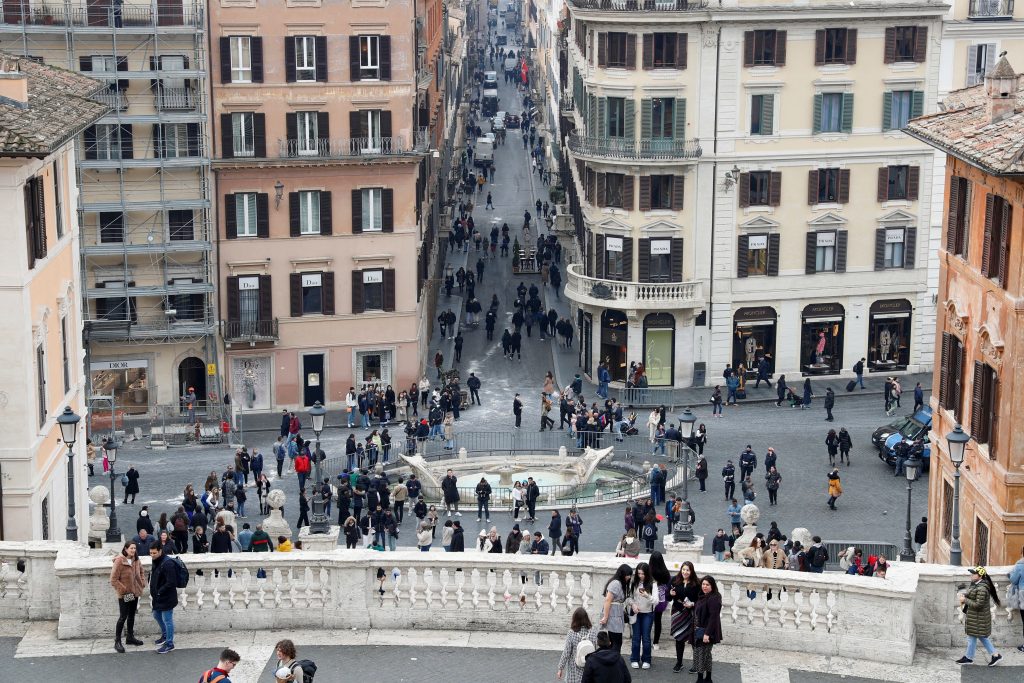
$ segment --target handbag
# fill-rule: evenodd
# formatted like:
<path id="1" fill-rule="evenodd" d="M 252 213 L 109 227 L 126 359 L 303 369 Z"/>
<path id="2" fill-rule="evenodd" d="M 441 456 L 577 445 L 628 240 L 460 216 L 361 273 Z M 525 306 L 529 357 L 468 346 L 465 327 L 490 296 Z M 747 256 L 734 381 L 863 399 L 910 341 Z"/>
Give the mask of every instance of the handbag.
<path id="1" fill-rule="evenodd" d="M 705 627 L 696 627 L 694 634 L 694 642 L 697 644 L 703 644 L 703 639 L 705 635 Z"/>
<path id="2" fill-rule="evenodd" d="M 134 602 L 138 597 L 134 593 L 128 592 L 122 596 L 123 601 L 126 603 Z"/>

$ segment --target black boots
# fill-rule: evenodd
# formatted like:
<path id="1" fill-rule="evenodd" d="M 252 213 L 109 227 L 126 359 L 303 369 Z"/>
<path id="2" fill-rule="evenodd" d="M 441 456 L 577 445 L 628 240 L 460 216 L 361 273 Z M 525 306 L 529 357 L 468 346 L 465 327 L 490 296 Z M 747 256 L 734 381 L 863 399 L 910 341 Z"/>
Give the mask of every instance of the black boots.
<path id="1" fill-rule="evenodd" d="M 125 650 L 120 639 L 121 638 L 115 638 L 114 649 L 119 653 L 125 653 Z"/>
<path id="2" fill-rule="evenodd" d="M 134 646 L 140 646 L 144 645 L 144 642 L 136 638 L 133 633 L 129 633 L 125 641 L 128 644 Z"/>

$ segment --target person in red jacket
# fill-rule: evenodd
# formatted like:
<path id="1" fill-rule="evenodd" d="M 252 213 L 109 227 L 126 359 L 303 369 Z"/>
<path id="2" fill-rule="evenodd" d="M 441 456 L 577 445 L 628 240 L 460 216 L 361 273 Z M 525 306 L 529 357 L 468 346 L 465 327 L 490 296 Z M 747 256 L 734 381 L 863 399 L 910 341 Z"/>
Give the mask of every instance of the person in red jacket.
<path id="1" fill-rule="evenodd" d="M 289 434 L 295 435 L 299 433 L 301 425 L 298 417 L 294 413 L 290 413 L 289 428 Z"/>
<path id="2" fill-rule="evenodd" d="M 310 473 L 311 465 L 310 457 L 304 449 L 295 457 L 295 468 L 299 481 L 299 488 L 302 489 L 305 487 L 305 483 Z"/>

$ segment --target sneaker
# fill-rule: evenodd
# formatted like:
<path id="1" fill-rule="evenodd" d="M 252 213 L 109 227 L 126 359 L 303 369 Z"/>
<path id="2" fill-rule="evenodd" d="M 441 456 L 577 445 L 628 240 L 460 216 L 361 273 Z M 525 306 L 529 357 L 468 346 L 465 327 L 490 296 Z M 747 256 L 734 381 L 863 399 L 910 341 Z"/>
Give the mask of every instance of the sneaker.
<path id="1" fill-rule="evenodd" d="M 682 670 L 682 666 L 681 664 L 677 664 L 672 668 L 673 673 L 678 673 Z"/>
<path id="2" fill-rule="evenodd" d="M 688 671 L 688 673 L 693 674 L 694 674 L 698 673 L 694 664 Z"/>
<path id="3" fill-rule="evenodd" d="M 644 669 L 649 669 L 651 668 L 651 664 L 647 662 L 643 663 L 641 668 Z"/>
<path id="4" fill-rule="evenodd" d="M 1017 649 L 1018 651 L 1024 653 L 1024 645 L 1021 645 L 1017 647 Z"/>
<path id="5" fill-rule="evenodd" d="M 995 654 L 992 658 L 987 665 L 987 666 L 991 667 L 997 665 L 998 663 L 1002 658 L 1003 657 L 999 654 Z"/>
<path id="6" fill-rule="evenodd" d="M 160 637 L 154 641 L 154 644 L 159 645 L 163 644 L 165 642 L 166 638 L 162 636 Z"/>
<path id="7" fill-rule="evenodd" d="M 486 520 L 486 523 L 491 523 L 491 521 L 488 517 Z"/>
<path id="8" fill-rule="evenodd" d="M 635 669 L 639 669 L 640 667 L 638 662 L 631 662 L 631 668 Z"/>
<path id="9" fill-rule="evenodd" d="M 963 665 L 968 664 L 972 664 L 973 660 L 964 656 L 961 657 L 961 658 L 955 661 L 955 663 Z"/>
<path id="10" fill-rule="evenodd" d="M 157 651 L 157 653 L 162 654 L 167 653 L 175 649 L 174 643 L 169 642 L 165 642 Z"/>
<path id="11" fill-rule="evenodd" d="M 653 650 L 658 650 L 659 648 L 659 644 L 656 643 L 652 645 Z"/>

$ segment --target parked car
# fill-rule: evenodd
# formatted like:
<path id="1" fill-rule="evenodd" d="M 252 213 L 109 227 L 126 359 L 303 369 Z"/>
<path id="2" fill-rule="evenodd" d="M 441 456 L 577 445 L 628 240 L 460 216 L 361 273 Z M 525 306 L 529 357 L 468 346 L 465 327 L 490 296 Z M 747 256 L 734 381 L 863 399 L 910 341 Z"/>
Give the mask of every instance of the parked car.
<path id="1" fill-rule="evenodd" d="M 506 112 L 502 111 L 498 111 L 492 119 L 492 131 L 502 131 L 506 129 L 505 118 Z"/>
<path id="2" fill-rule="evenodd" d="M 923 407 L 914 414 L 901 417 L 875 430 L 872 436 L 872 443 L 878 450 L 879 458 L 888 465 L 895 466 L 896 462 L 895 446 L 902 441 L 912 443 L 919 439 L 923 441 L 924 447 L 922 455 L 924 471 L 929 469 L 930 447 L 928 436 L 932 421 L 932 412 L 930 407 Z"/>

